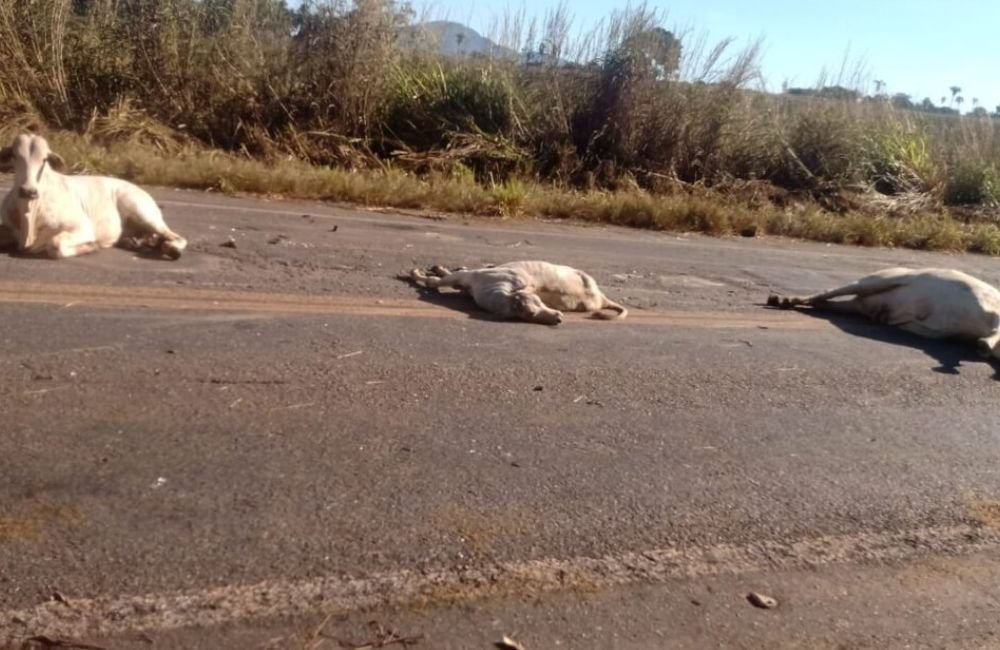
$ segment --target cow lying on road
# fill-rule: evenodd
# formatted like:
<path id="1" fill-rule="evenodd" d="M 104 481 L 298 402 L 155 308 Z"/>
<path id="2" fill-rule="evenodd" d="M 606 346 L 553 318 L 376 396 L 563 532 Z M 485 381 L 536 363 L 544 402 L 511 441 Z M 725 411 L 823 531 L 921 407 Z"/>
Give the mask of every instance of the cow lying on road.
<path id="1" fill-rule="evenodd" d="M 437 265 L 428 272 L 417 269 L 412 270 L 410 276 L 416 284 L 430 288 L 452 287 L 471 295 L 479 307 L 502 317 L 549 325 L 557 325 L 562 322 L 562 311 L 594 312 L 595 317 L 604 319 L 623 318 L 628 314 L 626 307 L 607 299 L 591 276 L 571 267 L 539 261 L 518 261 L 491 267 L 450 271 Z M 607 314 L 602 310 L 613 310 L 616 314 Z"/>
<path id="2" fill-rule="evenodd" d="M 990 285 L 960 271 L 945 269 L 920 269 L 890 268 L 875 273 L 843 287 L 809 297 L 793 298 L 769 297 L 767 305 L 787 309 L 803 305 L 820 310 L 864 315 L 880 323 L 897 326 L 911 333 L 930 338 L 953 337 L 976 341 L 980 354 L 985 357 L 1000 357 L 1000 292 Z M 855 296 L 849 300 L 832 300 L 842 296 Z"/>
<path id="3" fill-rule="evenodd" d="M 45 253 L 54 258 L 66 258 L 113 246 L 125 237 L 142 241 L 172 259 L 177 259 L 186 246 L 186 240 L 168 228 L 154 199 L 146 192 L 134 184 L 114 178 L 94 176 L 69 176 L 59 173 L 67 168 L 61 157 L 50 151 L 47 141 L 42 136 L 23 134 L 16 137 L 10 146 L 0 150 L 0 168 L 14 169 L 14 184 L 0 205 L 0 224 L 18 250 L 30 253 Z"/>

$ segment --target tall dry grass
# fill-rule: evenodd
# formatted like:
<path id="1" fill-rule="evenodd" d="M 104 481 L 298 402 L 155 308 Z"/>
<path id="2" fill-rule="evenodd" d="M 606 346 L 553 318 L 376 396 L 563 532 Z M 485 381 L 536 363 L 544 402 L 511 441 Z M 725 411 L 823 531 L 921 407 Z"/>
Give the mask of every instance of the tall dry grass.
<path id="1" fill-rule="evenodd" d="M 536 213 L 563 217 L 570 205 L 578 217 L 640 226 L 686 228 L 715 232 L 777 232 L 837 241 L 993 251 L 997 239 L 988 228 L 1000 203 L 1000 120 L 902 111 L 886 101 L 842 97 L 773 95 L 760 90 L 760 43 L 710 42 L 694 34 L 669 32 L 664 15 L 643 5 L 616 12 L 589 31 L 577 28 L 566 4 L 534 21 L 523 12 L 509 12 L 495 22 L 491 36 L 501 46 L 491 56 L 443 59 L 429 47 L 408 4 L 388 0 L 308 0 L 294 10 L 281 0 L 3 0 L 0 17 L 0 136 L 29 127 L 59 133 L 81 166 L 148 180 L 237 191 L 268 190 L 291 195 L 498 214 Z M 947 205 L 972 206 L 955 214 L 983 226 L 948 221 Z"/>

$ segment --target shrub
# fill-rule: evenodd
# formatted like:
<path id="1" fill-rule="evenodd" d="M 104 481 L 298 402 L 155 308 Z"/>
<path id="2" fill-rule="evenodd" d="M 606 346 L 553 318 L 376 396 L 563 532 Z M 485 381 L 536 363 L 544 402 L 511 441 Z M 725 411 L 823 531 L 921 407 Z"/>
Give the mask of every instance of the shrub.
<path id="1" fill-rule="evenodd" d="M 865 147 L 865 171 L 868 181 L 872 183 L 876 190 L 884 194 L 893 195 L 905 193 L 926 193 L 937 194 L 940 188 L 939 170 L 931 156 L 930 148 L 926 136 L 921 129 L 902 123 L 892 123 L 887 128 L 868 137 Z"/>
<path id="2" fill-rule="evenodd" d="M 838 185 L 855 181 L 858 177 L 862 161 L 861 154 L 862 139 L 861 124 L 839 105 L 821 100 L 814 100 L 808 110 L 803 111 L 791 120 L 787 137 L 789 162 L 779 171 L 776 179 L 780 184 L 790 187 L 814 187 L 817 183 Z"/>
<path id="3" fill-rule="evenodd" d="M 980 205 L 992 207 L 1000 206 L 1000 175 L 993 164 L 966 162 L 960 164 L 951 171 L 945 190 L 945 202 L 950 205 Z"/>
<path id="4" fill-rule="evenodd" d="M 393 142 L 419 150 L 426 150 L 442 146 L 456 133 L 482 134 L 496 136 L 510 136 L 515 122 L 513 103 L 513 90 L 509 80 L 495 68 L 460 65 L 447 65 L 434 61 L 401 67 L 394 75 L 394 83 L 387 100 L 381 123 L 387 137 Z"/>

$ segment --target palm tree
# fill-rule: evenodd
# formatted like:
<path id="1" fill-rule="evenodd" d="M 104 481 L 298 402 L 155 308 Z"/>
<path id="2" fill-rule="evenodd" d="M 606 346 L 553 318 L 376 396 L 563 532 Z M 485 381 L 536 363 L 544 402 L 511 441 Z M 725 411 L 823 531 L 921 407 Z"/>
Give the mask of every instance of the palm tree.
<path id="1" fill-rule="evenodd" d="M 962 88 L 958 86 L 950 86 L 950 90 L 952 94 L 953 101 L 951 102 L 954 104 L 958 95 L 962 92 Z"/>
<path id="2" fill-rule="evenodd" d="M 960 95 L 955 97 L 955 102 L 957 103 L 959 112 L 961 112 L 961 107 L 964 102 L 965 102 L 965 98 Z"/>
<path id="3" fill-rule="evenodd" d="M 875 80 L 874 82 L 876 89 L 876 95 L 881 95 L 883 91 L 886 86 L 886 82 L 883 80 Z"/>

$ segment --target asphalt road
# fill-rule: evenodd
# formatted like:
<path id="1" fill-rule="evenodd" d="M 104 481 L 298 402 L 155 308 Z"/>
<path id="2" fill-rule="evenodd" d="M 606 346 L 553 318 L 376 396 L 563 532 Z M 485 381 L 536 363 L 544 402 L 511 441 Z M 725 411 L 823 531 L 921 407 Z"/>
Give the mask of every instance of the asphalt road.
<path id="1" fill-rule="evenodd" d="M 1000 388 L 996 369 L 959 344 L 924 341 L 855 319 L 830 320 L 762 307 L 768 293 L 826 289 L 878 268 L 896 264 L 955 266 L 997 283 L 1000 267 L 988 258 L 846 248 L 777 240 L 716 239 L 541 222 L 444 219 L 163 190 L 155 193 L 171 226 L 191 240 L 190 251 L 178 262 L 158 261 L 115 249 L 69 261 L 0 257 L 0 645 L 34 635 L 91 640 L 110 647 L 341 647 L 321 634 L 392 639 L 389 627 L 422 639 L 417 647 L 475 648 L 519 630 L 526 648 L 805 647 L 987 647 L 998 631 L 1000 490 Z M 573 318 L 558 328 L 491 320 L 460 296 L 425 296 L 395 276 L 418 264 L 476 265 L 540 258 L 582 267 L 633 313 L 622 323 Z M 755 610 L 742 596 L 755 587 L 779 596 L 777 610 Z"/>

